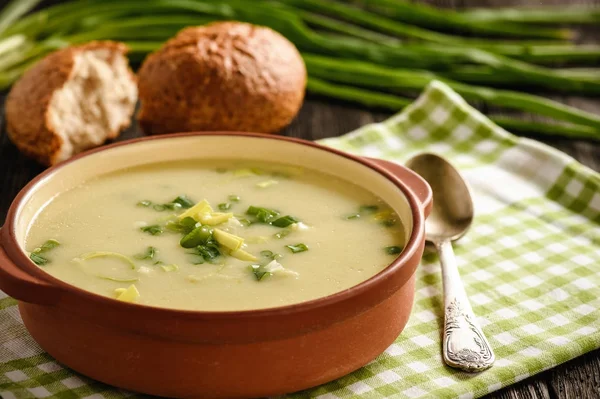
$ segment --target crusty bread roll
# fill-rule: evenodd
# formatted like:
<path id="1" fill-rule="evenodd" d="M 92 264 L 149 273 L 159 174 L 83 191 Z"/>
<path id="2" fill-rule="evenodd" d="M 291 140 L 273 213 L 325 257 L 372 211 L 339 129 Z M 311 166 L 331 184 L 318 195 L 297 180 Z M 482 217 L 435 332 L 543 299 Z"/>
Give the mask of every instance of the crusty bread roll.
<path id="1" fill-rule="evenodd" d="M 298 51 L 290 41 L 271 29 L 238 22 L 217 22 L 205 26 L 185 28 L 161 48 L 147 58 L 138 73 L 138 83 L 141 105 L 138 120 L 145 133 L 154 134 L 189 131 L 238 131 L 275 133 L 290 123 L 301 107 L 306 85 L 306 68 Z"/>
<path id="2" fill-rule="evenodd" d="M 126 55 L 126 46 L 120 43 L 104 41 L 61 49 L 47 56 L 31 68 L 13 85 L 6 102 L 6 118 L 8 135 L 15 145 L 24 153 L 45 165 L 53 165 L 87 149 L 100 145 L 108 139 L 116 138 L 121 130 L 129 126 L 137 99 L 137 89 L 135 76 L 129 67 Z"/>

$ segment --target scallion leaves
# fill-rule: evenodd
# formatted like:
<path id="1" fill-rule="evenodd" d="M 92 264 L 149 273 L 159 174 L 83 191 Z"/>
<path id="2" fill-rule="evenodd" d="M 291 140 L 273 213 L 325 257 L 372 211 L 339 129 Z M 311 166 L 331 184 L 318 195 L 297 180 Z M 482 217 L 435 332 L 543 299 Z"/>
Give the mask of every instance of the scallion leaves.
<path id="1" fill-rule="evenodd" d="M 273 252 L 269 250 L 264 250 L 260 252 L 260 255 L 265 258 L 272 260 L 276 260 L 282 258 L 283 256 L 283 255 L 276 253 Z"/>
<path id="2" fill-rule="evenodd" d="M 41 266 L 45 265 L 45 264 L 49 263 L 49 260 L 38 253 L 33 252 L 30 254 L 30 258 L 36 265 Z"/>
<path id="3" fill-rule="evenodd" d="M 218 206 L 219 210 L 224 211 L 226 211 L 230 209 L 231 207 L 231 203 L 227 202 L 223 203 L 218 204 Z"/>
<path id="4" fill-rule="evenodd" d="M 264 250 L 260 252 L 260 255 L 267 258 L 272 258 L 273 256 L 273 252 L 269 250 Z"/>
<path id="5" fill-rule="evenodd" d="M 229 195 L 228 198 L 229 201 L 234 202 L 239 202 L 241 200 L 240 196 L 236 195 Z"/>
<path id="6" fill-rule="evenodd" d="M 180 195 L 175 198 L 175 199 L 170 202 L 174 204 L 179 204 L 182 208 L 186 208 L 184 209 L 191 208 L 194 204 L 195 206 L 195 201 L 192 200 L 185 195 Z"/>
<path id="7" fill-rule="evenodd" d="M 279 212 L 275 210 L 262 207 L 250 206 L 246 212 L 246 214 L 253 216 L 261 223 L 269 223 L 279 216 Z"/>
<path id="8" fill-rule="evenodd" d="M 211 239 L 212 235 L 212 229 L 207 226 L 200 226 L 195 228 L 183 237 L 182 237 L 180 241 L 180 245 L 184 248 L 192 248 L 207 243 Z"/>
<path id="9" fill-rule="evenodd" d="M 153 209 L 160 212 L 162 211 L 169 210 L 175 210 L 182 209 L 183 207 L 180 203 L 176 203 L 170 202 L 172 203 L 159 204 L 155 204 L 153 205 Z"/>
<path id="10" fill-rule="evenodd" d="M 291 230 L 284 230 L 272 235 L 277 239 L 281 239 L 285 237 L 291 233 Z"/>
<path id="11" fill-rule="evenodd" d="M 173 210 L 186 209 L 191 207 L 196 203 L 185 195 L 180 195 L 171 201 L 167 203 L 155 203 L 149 200 L 143 200 L 138 202 L 136 206 L 145 207 L 152 207 L 153 210 L 160 212 L 167 210 Z"/>
<path id="12" fill-rule="evenodd" d="M 201 264 L 205 262 L 211 262 L 217 258 L 222 254 L 220 250 L 217 242 L 211 239 L 204 244 L 199 245 L 194 248 L 194 254 L 198 256 L 197 261 L 193 264 Z"/>
<path id="13" fill-rule="evenodd" d="M 254 216 L 257 223 L 270 224 L 277 227 L 284 228 L 288 227 L 293 224 L 301 222 L 295 217 L 288 215 L 280 217 L 280 212 L 276 210 L 263 207 L 255 206 L 250 206 L 246 212 L 247 215 Z"/>
<path id="14" fill-rule="evenodd" d="M 40 266 L 45 265 L 51 261 L 46 257 L 40 254 L 45 253 L 59 246 L 61 244 L 57 240 L 53 239 L 49 239 L 43 244 L 39 247 L 34 249 L 31 253 L 29 257 L 36 265 Z"/>
<path id="15" fill-rule="evenodd" d="M 391 227 L 395 225 L 396 224 L 396 220 L 392 218 L 385 220 L 380 223 L 386 227 Z"/>
<path id="16" fill-rule="evenodd" d="M 61 244 L 56 240 L 52 239 L 48 239 L 40 248 L 40 251 L 38 252 L 45 252 L 55 248 L 59 246 Z"/>
<path id="17" fill-rule="evenodd" d="M 363 205 L 359 207 L 359 213 L 363 214 L 364 213 L 374 213 L 378 211 L 379 210 L 379 206 L 377 205 Z"/>
<path id="18" fill-rule="evenodd" d="M 298 253 L 306 251 L 309 249 L 305 244 L 301 243 L 293 245 L 286 245 L 286 249 L 287 247 L 293 254 Z"/>
<path id="19" fill-rule="evenodd" d="M 264 279 L 264 278 L 272 275 L 273 274 L 265 270 L 264 266 L 256 264 L 253 264 L 249 266 L 250 270 L 254 275 L 257 281 L 260 281 Z"/>
<path id="20" fill-rule="evenodd" d="M 190 217 L 186 217 L 179 221 L 171 220 L 166 223 L 165 227 L 172 231 L 180 232 L 184 234 L 188 234 L 190 232 L 195 228 L 200 226 L 200 224 Z"/>
<path id="21" fill-rule="evenodd" d="M 163 233 L 163 229 L 158 225 L 148 225 L 150 226 L 145 226 L 140 228 L 140 230 L 147 233 L 151 235 L 159 235 Z"/>
<path id="22" fill-rule="evenodd" d="M 277 227 L 284 228 L 289 226 L 292 224 L 297 223 L 300 221 L 299 220 L 292 216 L 288 215 L 287 216 L 281 217 L 272 222 L 271 224 Z"/>
<path id="23" fill-rule="evenodd" d="M 157 250 L 155 247 L 149 246 L 146 250 L 145 252 L 135 255 L 134 254 L 134 258 L 141 260 L 153 260 L 157 252 Z"/>
<path id="24" fill-rule="evenodd" d="M 389 246 L 384 248 L 387 254 L 392 255 L 397 255 L 401 253 L 403 249 L 403 247 L 399 246 Z"/>

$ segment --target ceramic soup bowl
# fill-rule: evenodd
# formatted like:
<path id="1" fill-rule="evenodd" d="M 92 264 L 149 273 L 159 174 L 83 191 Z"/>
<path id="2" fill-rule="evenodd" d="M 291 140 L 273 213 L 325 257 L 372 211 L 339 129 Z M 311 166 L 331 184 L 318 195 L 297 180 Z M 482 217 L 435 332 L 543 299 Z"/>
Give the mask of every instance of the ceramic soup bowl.
<path id="1" fill-rule="evenodd" d="M 80 155 L 47 170 L 32 181 L 20 192 L 10 207 L 6 223 L 0 231 L 0 289 L 17 299 L 25 326 L 41 347 L 63 364 L 89 377 L 122 388 L 159 396 L 227 398 L 271 396 L 305 389 L 336 379 L 365 365 L 384 351 L 399 335 L 408 321 L 414 298 L 415 275 L 424 247 L 424 220 L 431 207 L 431 191 L 426 182 L 407 168 L 385 161 L 361 158 L 303 140 L 256 134 L 221 133 L 192 133 L 149 137 L 111 145 Z M 392 207 L 405 225 L 407 239 L 404 251 L 381 272 L 352 288 L 324 297 L 292 305 L 258 310 L 209 312 L 168 309 L 123 302 L 85 291 L 53 277 L 30 261 L 23 247 L 27 230 L 37 212 L 58 193 L 68 190 L 95 176 L 124 168 L 150 163 L 201 158 L 210 153 L 210 159 L 267 160 L 322 171 L 365 187 Z"/>

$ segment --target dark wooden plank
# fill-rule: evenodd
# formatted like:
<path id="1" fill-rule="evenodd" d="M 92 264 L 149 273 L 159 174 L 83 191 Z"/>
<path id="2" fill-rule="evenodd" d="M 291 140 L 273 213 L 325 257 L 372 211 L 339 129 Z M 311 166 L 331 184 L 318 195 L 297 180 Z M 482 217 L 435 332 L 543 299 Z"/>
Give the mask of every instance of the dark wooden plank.
<path id="1" fill-rule="evenodd" d="M 554 399 L 550 392 L 545 379 L 537 378 L 536 379 L 528 380 L 515 384 L 507 388 L 485 397 L 484 399 Z"/>
<path id="2" fill-rule="evenodd" d="M 563 365 L 546 373 L 548 378 L 550 391 L 554 397 L 559 398 L 596 399 L 600 398 L 600 350 L 596 350 Z"/>

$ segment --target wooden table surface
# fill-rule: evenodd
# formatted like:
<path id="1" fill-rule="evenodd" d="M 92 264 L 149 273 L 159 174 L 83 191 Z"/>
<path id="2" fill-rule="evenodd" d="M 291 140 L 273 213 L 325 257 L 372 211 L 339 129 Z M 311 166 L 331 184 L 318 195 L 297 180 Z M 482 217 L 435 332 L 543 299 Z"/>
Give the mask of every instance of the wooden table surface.
<path id="1" fill-rule="evenodd" d="M 582 399 L 600 399 L 600 350 L 596 350 L 562 365 L 532 377 L 500 391 L 488 395 L 485 399 L 553 399 L 557 398 Z M 282 134 L 313 140 L 340 135 L 368 123 L 385 119 L 389 114 L 366 109 L 346 104 L 309 96 L 296 120 Z M 8 207 L 17 193 L 26 183 L 43 170 L 41 166 L 21 155 L 9 141 L 5 131 L 2 106 L 0 133 L 0 225 L 4 223 Z M 600 144 L 582 141 L 554 139 L 550 140 L 539 137 L 534 137 L 569 154 L 590 168 L 600 171 Z M 543 1 L 466 0 L 429 0 L 430 3 L 445 7 L 529 5 L 534 6 L 542 4 L 591 4 L 600 5 L 600 0 L 584 1 L 561 0 Z M 600 114 L 600 100 L 558 96 L 551 97 L 579 107 Z M 579 40 L 583 42 L 600 43 L 600 32 L 599 28 L 583 30 Z M 120 140 L 136 137 L 143 134 L 135 125 L 121 135 Z M 3 106 L 6 93 L 0 93 L 0 101 Z M 482 111 L 491 111 L 483 106 Z"/>

